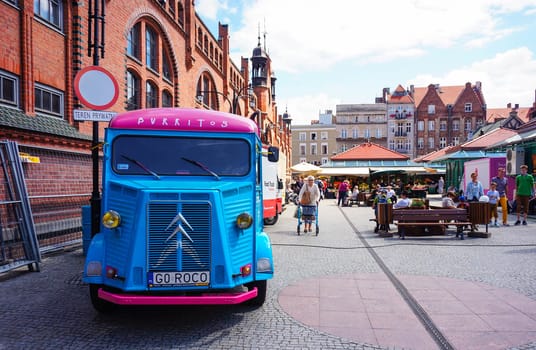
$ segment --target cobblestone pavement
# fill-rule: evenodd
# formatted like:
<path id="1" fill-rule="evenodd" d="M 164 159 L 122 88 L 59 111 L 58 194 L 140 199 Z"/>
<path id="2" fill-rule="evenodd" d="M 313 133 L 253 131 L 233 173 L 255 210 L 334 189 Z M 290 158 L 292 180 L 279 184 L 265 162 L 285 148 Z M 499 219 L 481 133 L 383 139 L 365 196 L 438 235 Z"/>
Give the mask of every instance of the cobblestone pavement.
<path id="1" fill-rule="evenodd" d="M 397 238 L 380 238 L 372 232 L 372 209 L 364 207 L 337 208 L 334 200 L 321 201 L 319 212 L 319 236 L 296 234 L 297 219 L 293 218 L 294 207 L 290 204 L 276 225 L 267 228 L 274 245 L 275 277 L 269 281 L 267 300 L 263 307 L 256 309 L 243 306 L 221 307 L 136 308 L 122 309 L 111 315 L 102 315 L 94 311 L 89 300 L 88 288 L 80 280 L 84 259 L 81 248 L 46 257 L 41 264 L 41 272 L 16 271 L 0 277 L 1 305 L 0 349 L 280 349 L 383 349 L 384 347 L 333 335 L 320 330 L 292 317 L 278 301 L 281 292 L 308 279 L 353 274 L 382 274 L 381 270 L 356 235 L 355 229 L 346 222 L 344 213 L 395 275 L 448 277 L 473 282 L 481 282 L 497 288 L 507 288 L 536 301 L 536 221 L 531 219 L 527 227 L 489 228 L 492 235 L 489 239 L 471 238 L 460 241 L 451 236 L 413 238 L 402 241 Z M 536 349 L 535 339 L 529 339 L 525 343 L 517 345 L 516 349 Z"/>

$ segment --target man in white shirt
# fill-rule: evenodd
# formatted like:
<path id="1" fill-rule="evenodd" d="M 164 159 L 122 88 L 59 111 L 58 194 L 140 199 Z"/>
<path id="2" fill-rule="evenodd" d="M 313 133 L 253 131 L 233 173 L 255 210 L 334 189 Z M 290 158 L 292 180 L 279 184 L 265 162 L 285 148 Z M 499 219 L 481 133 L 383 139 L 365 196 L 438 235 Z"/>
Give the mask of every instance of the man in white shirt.
<path id="1" fill-rule="evenodd" d="M 408 191 L 402 191 L 401 193 L 401 197 L 393 206 L 394 209 L 407 208 L 410 206 L 411 202 L 409 198 L 407 198 L 408 193 L 406 192 Z"/>

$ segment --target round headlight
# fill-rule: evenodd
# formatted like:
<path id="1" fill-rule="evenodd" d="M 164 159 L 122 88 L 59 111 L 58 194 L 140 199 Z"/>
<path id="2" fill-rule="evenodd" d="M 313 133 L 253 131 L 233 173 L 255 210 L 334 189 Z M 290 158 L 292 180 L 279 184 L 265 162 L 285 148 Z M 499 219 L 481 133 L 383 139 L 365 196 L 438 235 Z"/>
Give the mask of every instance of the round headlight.
<path id="1" fill-rule="evenodd" d="M 121 218 L 119 214 L 116 211 L 110 210 L 103 215 L 102 222 L 105 227 L 111 229 L 115 228 L 119 226 L 121 222 Z"/>
<path id="2" fill-rule="evenodd" d="M 243 213 L 237 216 L 236 222 L 237 226 L 241 229 L 245 229 L 249 228 L 252 224 L 253 223 L 253 219 L 252 216 L 247 213 Z"/>

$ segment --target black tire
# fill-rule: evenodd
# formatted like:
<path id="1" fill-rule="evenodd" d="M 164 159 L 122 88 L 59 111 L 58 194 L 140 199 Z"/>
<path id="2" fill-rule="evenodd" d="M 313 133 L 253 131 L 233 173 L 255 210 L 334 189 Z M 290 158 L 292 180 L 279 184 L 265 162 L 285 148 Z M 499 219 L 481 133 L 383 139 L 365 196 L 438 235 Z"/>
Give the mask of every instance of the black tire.
<path id="1" fill-rule="evenodd" d="M 89 286 L 90 292 L 90 296 L 92 304 L 95 310 L 102 313 L 109 313 L 113 311 L 117 308 L 117 305 L 104 300 L 98 297 L 98 290 L 103 287 L 101 286 L 103 285 L 91 284 Z"/>
<path id="2" fill-rule="evenodd" d="M 265 301 L 266 297 L 267 287 L 267 280 L 258 280 L 260 281 L 256 281 L 249 283 L 247 283 L 246 286 L 249 290 L 253 290 L 256 286 L 257 290 L 257 296 L 254 298 L 247 301 L 247 305 L 255 306 L 259 307 L 263 305 Z"/>
<path id="3" fill-rule="evenodd" d="M 267 225 L 275 225 L 273 224 L 277 223 L 279 215 L 276 212 L 276 215 L 272 217 L 264 219 L 264 224 Z"/>

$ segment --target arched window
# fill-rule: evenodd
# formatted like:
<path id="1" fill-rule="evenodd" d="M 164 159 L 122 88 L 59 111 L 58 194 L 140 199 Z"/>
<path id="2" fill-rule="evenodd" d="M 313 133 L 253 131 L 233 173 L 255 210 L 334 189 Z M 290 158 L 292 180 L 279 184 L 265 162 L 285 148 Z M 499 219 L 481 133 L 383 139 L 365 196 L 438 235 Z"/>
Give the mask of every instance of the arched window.
<path id="1" fill-rule="evenodd" d="M 164 90 L 162 93 L 162 107 L 173 107 L 172 97 L 171 93 L 168 92 L 170 91 Z"/>
<path id="2" fill-rule="evenodd" d="M 156 32 L 152 28 L 147 26 L 146 29 L 145 45 L 146 51 L 146 62 L 145 62 L 147 66 L 155 71 L 158 71 L 158 38 Z"/>
<path id="3" fill-rule="evenodd" d="M 164 78 L 170 81 L 172 80 L 171 67 L 171 65 L 169 57 L 165 51 L 163 51 L 162 68 L 162 74 Z"/>
<path id="4" fill-rule="evenodd" d="M 210 109 L 218 110 L 218 93 L 215 85 L 212 79 L 207 73 L 203 73 L 199 80 L 197 84 L 197 92 L 196 90 L 197 101 Z"/>
<path id="5" fill-rule="evenodd" d="M 127 42 L 127 54 L 139 60 L 141 60 L 140 40 L 141 23 L 136 23 L 131 29 L 129 32 Z"/>
<path id="6" fill-rule="evenodd" d="M 131 71 L 127 71 L 127 101 L 126 110 L 133 110 L 141 108 L 140 103 L 140 79 L 136 74 Z"/>
<path id="7" fill-rule="evenodd" d="M 146 85 L 146 108 L 154 108 L 158 107 L 158 89 L 156 85 L 152 82 L 147 80 Z"/>

